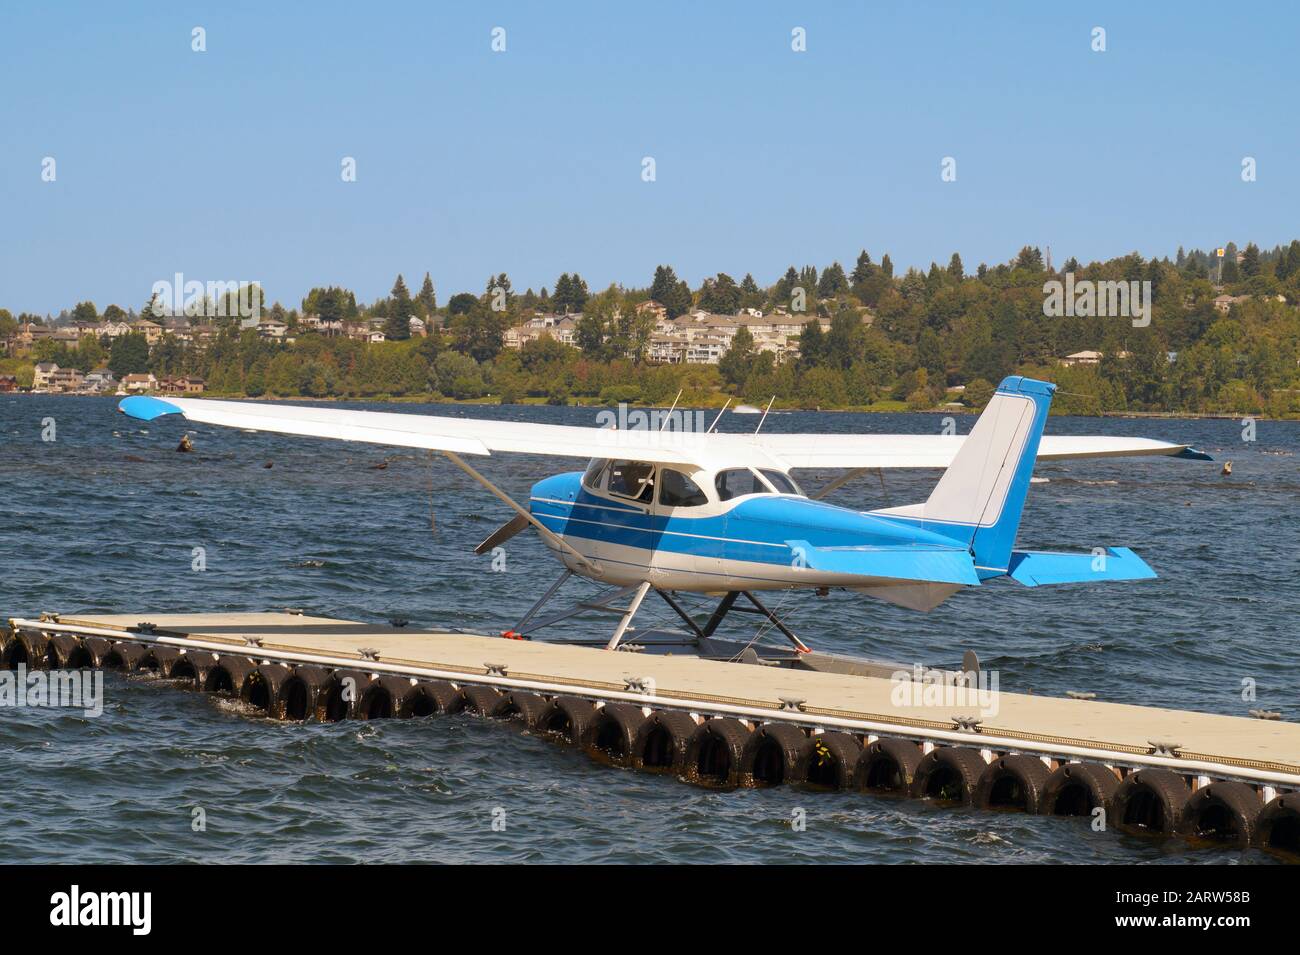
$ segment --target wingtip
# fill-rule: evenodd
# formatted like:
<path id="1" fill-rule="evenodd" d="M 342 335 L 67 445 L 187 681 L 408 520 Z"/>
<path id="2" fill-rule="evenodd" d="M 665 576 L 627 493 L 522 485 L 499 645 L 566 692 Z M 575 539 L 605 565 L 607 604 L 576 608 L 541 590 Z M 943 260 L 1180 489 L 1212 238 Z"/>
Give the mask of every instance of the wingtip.
<path id="1" fill-rule="evenodd" d="M 140 420 L 149 421 L 164 415 L 181 413 L 181 408 L 174 404 L 162 399 L 146 395 L 136 395 L 124 398 L 118 405 L 119 412 Z"/>
<path id="2" fill-rule="evenodd" d="M 1181 458 L 1193 460 L 1208 461 L 1213 461 L 1214 459 L 1211 455 L 1190 446 L 1186 446 L 1174 456 Z"/>

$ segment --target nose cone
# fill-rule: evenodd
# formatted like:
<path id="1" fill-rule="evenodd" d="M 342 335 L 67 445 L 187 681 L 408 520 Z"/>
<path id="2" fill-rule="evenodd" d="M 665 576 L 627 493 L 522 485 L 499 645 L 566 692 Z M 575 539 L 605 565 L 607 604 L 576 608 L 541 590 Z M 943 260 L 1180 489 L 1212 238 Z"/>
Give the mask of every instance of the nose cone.
<path id="1" fill-rule="evenodd" d="M 823 502 L 795 497 L 758 496 L 742 502 L 731 513 L 728 531 L 742 529 L 736 524 L 750 522 L 772 528 L 765 537 L 785 536 L 781 539 L 801 539 L 820 547 L 873 545 L 886 546 L 920 544 L 957 550 L 952 539 L 926 531 L 919 526 L 914 527 Z"/>

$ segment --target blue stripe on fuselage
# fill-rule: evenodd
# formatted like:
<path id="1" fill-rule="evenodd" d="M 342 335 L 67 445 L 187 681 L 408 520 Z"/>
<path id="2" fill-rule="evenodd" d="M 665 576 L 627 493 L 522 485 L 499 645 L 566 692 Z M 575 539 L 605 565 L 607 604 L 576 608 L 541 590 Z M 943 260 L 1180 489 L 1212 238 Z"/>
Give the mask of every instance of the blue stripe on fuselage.
<path id="1" fill-rule="evenodd" d="M 639 508 L 593 495 L 581 487 L 581 473 L 571 472 L 546 479 L 533 486 L 530 511 L 552 531 L 565 536 L 638 548 L 729 560 L 789 565 L 794 553 L 788 541 L 797 540 L 819 547 L 935 548 L 964 551 L 948 537 L 874 516 L 795 496 L 762 495 L 745 498 L 724 514 L 697 518 L 682 516 L 683 508 L 670 516 L 648 514 Z"/>

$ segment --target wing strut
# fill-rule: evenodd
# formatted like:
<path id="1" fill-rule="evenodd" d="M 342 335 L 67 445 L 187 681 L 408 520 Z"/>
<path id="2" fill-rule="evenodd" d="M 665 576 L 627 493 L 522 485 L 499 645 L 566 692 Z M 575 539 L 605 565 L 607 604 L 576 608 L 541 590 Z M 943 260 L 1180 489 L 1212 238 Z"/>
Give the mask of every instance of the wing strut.
<path id="1" fill-rule="evenodd" d="M 456 452 L 444 450 L 443 454 L 466 473 L 514 511 L 522 518 L 535 527 L 544 539 L 573 556 L 580 564 L 599 579 L 602 572 L 598 564 L 594 563 L 563 539 L 548 528 L 538 519 L 461 458 Z"/>

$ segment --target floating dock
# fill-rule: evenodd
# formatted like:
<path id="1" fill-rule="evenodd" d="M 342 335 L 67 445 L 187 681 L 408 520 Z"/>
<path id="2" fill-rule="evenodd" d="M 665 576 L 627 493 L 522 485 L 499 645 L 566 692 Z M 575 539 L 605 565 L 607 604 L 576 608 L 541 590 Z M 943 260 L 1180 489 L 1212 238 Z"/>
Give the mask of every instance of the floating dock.
<path id="1" fill-rule="evenodd" d="M 401 718 L 467 710 L 489 717 L 521 719 L 530 730 L 582 747 L 603 760 L 719 786 L 792 784 L 913 796 L 991 809 L 1102 818 L 1106 828 L 1196 838 L 1300 853 L 1300 725 L 1290 722 L 1001 692 L 975 706 L 972 692 L 952 704 L 953 686 L 930 688 L 875 676 L 642 653 L 271 612 L 235 613 L 41 615 L 36 619 L 12 618 L 0 639 L 6 668 L 118 667 L 193 682 L 199 689 L 236 695 L 277 719 L 302 720 Z"/>

